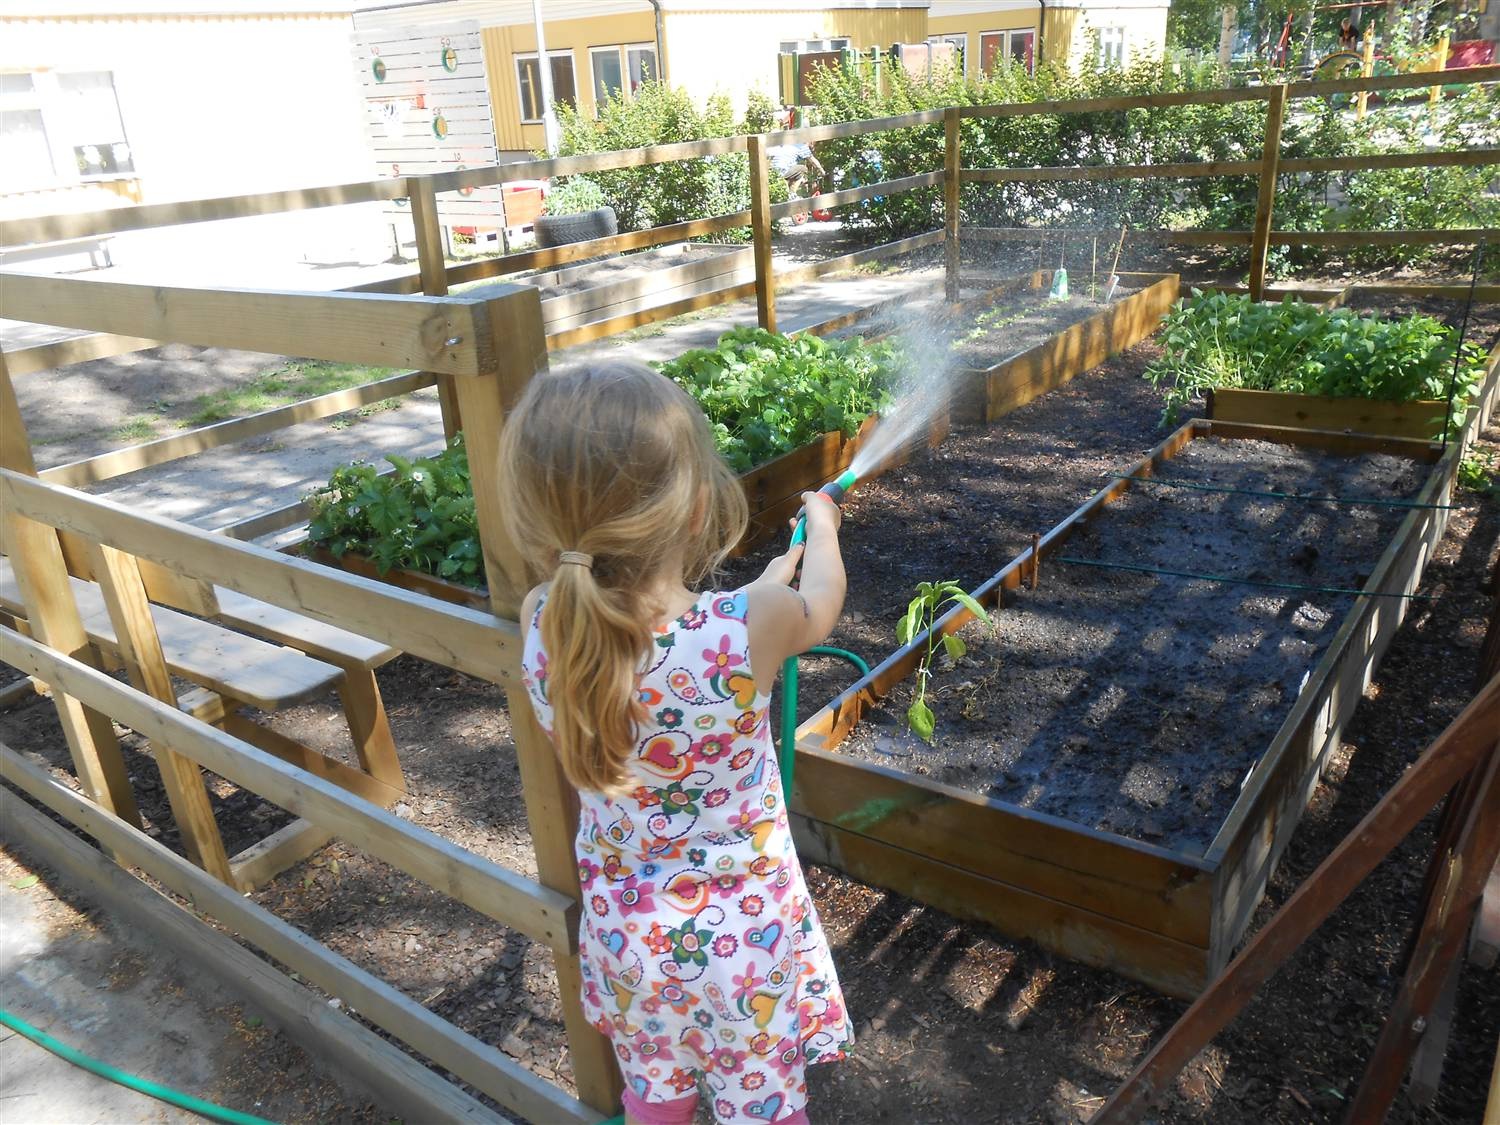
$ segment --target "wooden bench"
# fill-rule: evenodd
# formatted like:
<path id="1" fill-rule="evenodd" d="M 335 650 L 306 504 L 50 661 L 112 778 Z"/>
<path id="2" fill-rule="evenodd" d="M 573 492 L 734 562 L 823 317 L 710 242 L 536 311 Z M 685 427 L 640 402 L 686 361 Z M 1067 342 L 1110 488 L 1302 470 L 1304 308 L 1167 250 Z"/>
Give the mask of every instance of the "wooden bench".
<path id="1" fill-rule="evenodd" d="M 112 235 L 94 235 L 55 241 L 0 248 L 0 266 L 7 266 L 32 261 L 44 260 L 76 252 L 88 253 L 93 268 L 100 269 L 113 267 L 108 243 L 112 240 Z"/>
<path id="2" fill-rule="evenodd" d="M 372 669 L 398 655 L 395 649 L 231 591 L 215 588 L 212 593 L 220 624 L 153 603 L 149 610 L 168 672 L 199 687 L 178 697 L 179 707 L 279 757 L 388 808 L 405 792 L 404 780 Z M 338 692 L 361 767 L 348 766 L 240 713 L 243 706 L 271 714 L 331 691 Z M 328 842 L 332 834 L 300 818 L 229 860 L 234 884 L 249 890 Z M 106 659 L 118 663 L 123 652 L 100 585 L 74 577 L 69 579 L 87 637 Z M 10 561 L 0 558 L 0 608 L 23 624 L 25 609 Z M 235 631 L 228 624 L 271 639 L 266 640 Z"/>

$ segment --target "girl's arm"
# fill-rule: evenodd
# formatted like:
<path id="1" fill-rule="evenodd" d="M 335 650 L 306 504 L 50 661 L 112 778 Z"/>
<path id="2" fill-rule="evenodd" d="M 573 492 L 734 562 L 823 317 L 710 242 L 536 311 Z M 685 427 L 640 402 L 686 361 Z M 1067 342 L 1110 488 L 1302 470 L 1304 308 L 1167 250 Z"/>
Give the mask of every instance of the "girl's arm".
<path id="1" fill-rule="evenodd" d="M 798 590 L 789 585 L 797 564 L 797 547 L 772 562 L 761 577 L 747 587 L 747 625 L 752 669 L 762 669 L 764 689 L 782 662 L 825 640 L 837 622 L 845 598 L 846 580 L 838 539 L 841 516 L 838 506 L 822 493 L 810 492 L 803 494 L 807 523 L 806 545 L 801 554 L 801 577 Z"/>

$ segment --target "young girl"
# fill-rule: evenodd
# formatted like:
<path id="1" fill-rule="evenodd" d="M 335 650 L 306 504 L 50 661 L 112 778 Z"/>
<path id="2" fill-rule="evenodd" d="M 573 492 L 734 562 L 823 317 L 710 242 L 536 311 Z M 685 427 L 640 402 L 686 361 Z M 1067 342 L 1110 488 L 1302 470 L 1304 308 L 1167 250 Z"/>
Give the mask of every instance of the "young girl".
<path id="1" fill-rule="evenodd" d="M 641 365 L 618 363 L 533 379 L 507 422 L 500 452 L 506 528 L 541 584 L 523 604 L 525 688 L 582 800 L 576 847 L 583 899 L 580 945 L 584 1010 L 614 1046 L 624 1076 L 626 1120 L 644 1125 L 686 1125 L 694 1116 L 702 1082 L 719 1123 L 806 1122 L 805 1066 L 841 1058 L 852 1042 L 840 985 L 794 849 L 767 718 L 770 686 L 782 661 L 827 637 L 842 607 L 846 583 L 837 538 L 839 509 L 823 495 L 807 494 L 807 543 L 772 562 L 760 579 L 737 591 L 691 588 L 721 562 L 746 529 L 747 509 L 740 484 L 716 453 L 708 424 L 696 403 L 670 380 Z M 800 592 L 789 587 L 801 559 Z"/>

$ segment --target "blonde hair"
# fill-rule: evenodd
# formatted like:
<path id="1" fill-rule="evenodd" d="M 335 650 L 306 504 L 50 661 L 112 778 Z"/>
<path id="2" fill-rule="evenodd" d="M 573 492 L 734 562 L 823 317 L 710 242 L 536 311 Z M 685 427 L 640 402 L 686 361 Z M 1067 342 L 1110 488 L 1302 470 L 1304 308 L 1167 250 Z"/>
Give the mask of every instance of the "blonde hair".
<path id="1" fill-rule="evenodd" d="M 716 451 L 708 423 L 697 403 L 672 381 L 640 363 L 617 361 L 533 378 L 506 423 L 499 450 L 503 524 L 536 581 L 551 579 L 539 626 L 548 661 L 548 699 L 554 712 L 553 739 L 567 777 L 577 788 L 616 794 L 627 788 L 626 762 L 634 749 L 637 725 L 649 717 L 638 697 L 638 677 L 652 646 L 652 623 L 666 608 L 648 603 L 644 591 L 681 558 L 684 582 L 695 583 L 719 564 L 744 533 L 749 512 L 740 483 Z M 559 561 L 565 551 L 593 557 L 591 563 Z"/>

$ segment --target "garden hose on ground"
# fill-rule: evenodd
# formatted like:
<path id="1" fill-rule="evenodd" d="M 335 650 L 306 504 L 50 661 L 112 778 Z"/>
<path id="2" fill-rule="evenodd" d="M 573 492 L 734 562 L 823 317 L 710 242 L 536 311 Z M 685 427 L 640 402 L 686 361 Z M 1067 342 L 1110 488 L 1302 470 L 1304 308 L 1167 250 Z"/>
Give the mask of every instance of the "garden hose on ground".
<path id="1" fill-rule="evenodd" d="M 275 1125 L 270 1120 L 216 1105 L 129 1074 L 90 1057 L 63 1043 L 4 1009 L 0 1009 L 0 1023 L 70 1063 L 122 1086 L 194 1113 L 211 1120 L 236 1125 Z"/>
<path id="2" fill-rule="evenodd" d="M 778 751 L 778 759 L 785 796 L 790 797 L 795 773 L 796 716 L 798 697 L 798 655 L 784 661 L 782 678 L 782 691 L 781 736 Z M 855 653 L 835 647 L 819 645 L 805 651 L 801 656 L 830 656 L 842 659 L 856 667 L 862 676 L 869 674 L 870 668 L 867 662 Z"/>

